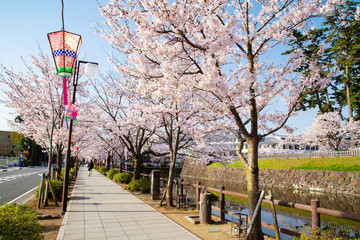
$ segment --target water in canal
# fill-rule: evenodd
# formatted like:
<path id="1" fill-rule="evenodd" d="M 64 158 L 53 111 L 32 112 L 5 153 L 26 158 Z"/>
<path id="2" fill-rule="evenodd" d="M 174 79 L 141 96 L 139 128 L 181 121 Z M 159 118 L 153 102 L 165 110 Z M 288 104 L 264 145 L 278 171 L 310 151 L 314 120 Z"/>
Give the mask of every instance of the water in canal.
<path id="1" fill-rule="evenodd" d="M 272 191 L 275 199 L 303 204 L 310 205 L 312 199 L 318 199 L 320 202 L 320 206 L 324 208 L 333 209 L 350 213 L 360 214 L 360 197 L 356 196 L 334 194 L 326 193 L 327 194 L 301 191 L 296 191 L 284 189 L 274 189 L 273 187 Z M 285 210 L 277 211 L 277 215 L 279 227 L 282 227 L 293 231 L 300 232 L 308 231 L 311 227 L 311 213 L 307 216 L 294 213 L 286 210 L 286 207 Z M 209 187 L 218 188 L 224 186 L 227 191 L 242 193 L 246 194 L 246 186 L 227 181 L 211 181 L 202 179 L 190 178 L 185 178 L 183 181 L 194 184 L 199 181 L 204 185 Z M 360 236 L 360 223 L 356 226 L 344 225 L 334 222 L 328 222 L 321 220 L 321 224 L 322 228 L 330 229 L 339 233 L 348 231 L 352 232 L 350 236 Z M 244 201 L 239 201 L 226 199 L 225 205 L 225 209 L 234 212 L 240 212 L 248 215 L 248 207 Z M 273 225 L 273 222 L 271 210 L 263 207 L 261 213 L 262 221 Z M 184 189 L 186 195 L 195 200 L 195 188 L 187 186 Z M 263 228 L 263 232 L 269 235 L 275 236 L 275 231 Z M 214 195 L 211 203 L 215 206 L 219 206 L 218 198 Z M 293 239 L 292 237 L 281 233 L 281 239 L 288 240 Z M 226 216 L 227 220 L 231 220 L 231 216 Z M 219 213 L 213 210 L 213 214 L 218 215 Z M 263 189 L 267 192 L 268 189 Z"/>

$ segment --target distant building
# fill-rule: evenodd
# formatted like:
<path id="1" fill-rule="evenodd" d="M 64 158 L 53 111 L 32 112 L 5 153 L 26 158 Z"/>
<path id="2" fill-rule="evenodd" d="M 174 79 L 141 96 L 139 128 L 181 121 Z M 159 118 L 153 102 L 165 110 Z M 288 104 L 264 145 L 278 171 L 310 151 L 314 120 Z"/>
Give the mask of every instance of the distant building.
<path id="1" fill-rule="evenodd" d="M 297 141 L 294 141 L 294 139 L 288 136 L 282 135 L 271 135 L 262 138 L 259 144 L 259 154 L 271 151 L 281 151 L 281 149 L 285 151 L 296 152 L 302 151 L 303 152 L 309 152 L 318 151 L 319 149 L 318 145 L 313 146 L 307 145 L 302 144 L 301 137 L 297 137 Z M 211 137 L 207 144 L 213 145 L 226 146 L 228 150 L 224 154 L 228 156 L 231 155 L 236 155 L 236 151 L 239 143 L 239 139 L 235 135 L 230 132 L 217 130 L 212 138 Z M 248 154 L 248 147 L 246 142 L 244 142 L 241 152 L 244 154 Z"/>
<path id="2" fill-rule="evenodd" d="M 15 148 L 15 145 L 13 144 L 12 137 L 16 132 L 6 131 L 0 131 L 0 155 L 6 155 L 8 154 L 10 150 Z"/>

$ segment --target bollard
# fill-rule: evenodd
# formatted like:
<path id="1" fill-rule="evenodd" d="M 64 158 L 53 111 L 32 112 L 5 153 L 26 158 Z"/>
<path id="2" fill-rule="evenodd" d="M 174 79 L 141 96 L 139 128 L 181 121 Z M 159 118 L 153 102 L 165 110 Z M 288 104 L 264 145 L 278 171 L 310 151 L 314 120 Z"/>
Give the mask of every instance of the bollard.
<path id="1" fill-rule="evenodd" d="M 211 193 L 201 193 L 200 196 L 200 211 L 199 213 L 200 223 L 205 224 L 211 224 Z"/>
<path id="2" fill-rule="evenodd" d="M 151 175 L 151 192 L 152 200 L 160 200 L 160 171 L 158 170 L 152 170 Z"/>
<path id="3" fill-rule="evenodd" d="M 222 191 L 226 189 L 225 188 L 224 186 L 221 186 L 220 191 L 220 199 L 219 203 L 220 207 L 219 205 L 220 211 L 220 221 L 225 221 L 225 215 L 224 211 L 225 205 L 225 194 L 222 193 Z"/>
<path id="4" fill-rule="evenodd" d="M 312 223 L 312 232 L 318 232 L 318 230 L 320 227 L 320 215 L 321 214 L 317 213 L 317 209 L 320 205 L 319 200 L 311 200 L 311 207 Z"/>

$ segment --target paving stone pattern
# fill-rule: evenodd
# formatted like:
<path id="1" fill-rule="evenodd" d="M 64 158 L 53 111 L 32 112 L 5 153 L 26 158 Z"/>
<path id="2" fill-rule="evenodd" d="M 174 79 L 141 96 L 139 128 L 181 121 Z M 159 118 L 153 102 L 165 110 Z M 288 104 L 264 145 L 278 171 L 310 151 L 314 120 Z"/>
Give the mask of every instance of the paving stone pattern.
<path id="1" fill-rule="evenodd" d="M 57 240 L 96 239 L 119 240 L 126 239 L 135 240 L 158 239 L 191 240 L 199 238 L 164 215 L 154 209 L 98 172 L 94 171 L 91 177 L 87 176 L 87 171 L 85 167 L 80 167 L 79 174 L 71 198 L 58 235 Z"/>

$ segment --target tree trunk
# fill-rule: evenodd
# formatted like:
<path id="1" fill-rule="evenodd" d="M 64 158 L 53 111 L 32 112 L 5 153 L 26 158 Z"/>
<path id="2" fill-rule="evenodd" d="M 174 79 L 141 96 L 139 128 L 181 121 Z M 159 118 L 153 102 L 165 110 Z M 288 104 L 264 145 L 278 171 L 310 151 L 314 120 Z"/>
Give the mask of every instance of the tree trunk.
<path id="1" fill-rule="evenodd" d="M 123 162 L 121 156 L 120 158 L 119 162 L 120 160 L 119 167 L 119 173 L 122 173 L 123 171 L 123 165 L 122 167 Z"/>
<path id="2" fill-rule="evenodd" d="M 345 83 L 346 91 L 346 96 L 348 107 L 349 115 L 349 119 L 352 119 L 353 118 L 352 111 L 351 101 L 350 86 L 349 82 L 347 82 Z M 348 68 L 346 65 L 346 72 L 348 72 Z M 346 74 L 348 78 L 348 73 L 346 73 Z"/>
<path id="3" fill-rule="evenodd" d="M 133 157 L 133 162 L 134 168 L 133 179 L 139 179 L 141 176 L 140 171 L 140 167 L 141 157 L 137 156 L 135 157 Z"/>
<path id="4" fill-rule="evenodd" d="M 173 184 L 175 168 L 176 157 L 173 157 L 172 155 L 169 168 L 169 173 L 167 186 L 166 191 L 166 202 L 167 206 L 173 206 L 173 194 L 172 196 L 173 188 Z"/>
<path id="5" fill-rule="evenodd" d="M 56 165 L 57 179 L 61 179 L 62 162 L 62 155 L 58 147 L 56 158 Z"/>
<path id="6" fill-rule="evenodd" d="M 110 164 L 111 154 L 108 150 L 108 155 L 106 161 L 106 166 L 107 170 L 110 170 Z"/>
<path id="7" fill-rule="evenodd" d="M 259 182 L 258 154 L 258 141 L 252 139 L 247 141 L 248 147 L 248 158 L 249 164 L 246 168 L 247 188 L 249 199 L 249 221 L 251 221 L 255 209 L 260 195 Z M 261 214 L 258 214 L 255 220 L 253 229 L 249 239 L 254 240 L 260 240 L 264 239 L 263 236 L 261 226 Z"/>

